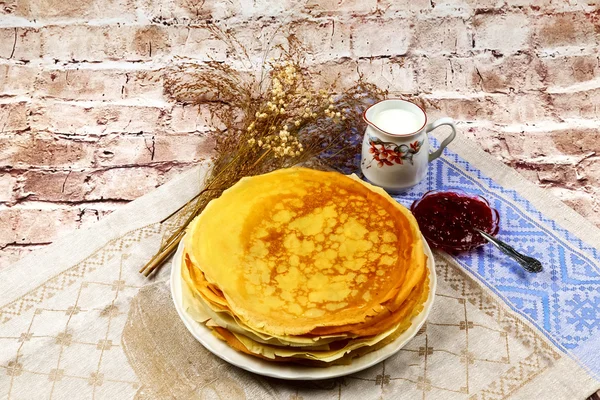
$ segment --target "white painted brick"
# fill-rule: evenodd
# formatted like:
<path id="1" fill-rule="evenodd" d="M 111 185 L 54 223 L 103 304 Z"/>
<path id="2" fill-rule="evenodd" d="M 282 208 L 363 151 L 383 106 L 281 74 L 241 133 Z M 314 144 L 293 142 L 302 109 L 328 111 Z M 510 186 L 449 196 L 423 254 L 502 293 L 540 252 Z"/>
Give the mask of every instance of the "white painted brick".
<path id="1" fill-rule="evenodd" d="M 0 173 L 0 203 L 5 202 L 10 202 L 14 199 L 13 191 L 15 187 L 16 182 L 16 178 L 7 173 Z"/>
<path id="2" fill-rule="evenodd" d="M 417 86 L 414 60 L 402 57 L 394 60 L 383 59 L 367 60 L 363 60 L 359 61 L 358 66 L 360 73 L 364 74 L 366 81 L 375 84 L 381 88 L 387 90 L 391 93 L 395 93 L 412 94 L 417 92 Z"/>
<path id="3" fill-rule="evenodd" d="M 313 54 L 316 61 L 323 61 L 350 56 L 350 29 L 348 25 L 332 20 L 326 20 L 321 22 L 305 21 L 295 23 L 292 28 L 292 31 L 303 44 L 305 48 Z"/>
<path id="4" fill-rule="evenodd" d="M 504 15 L 488 14 L 475 15 L 474 20 L 474 31 L 475 49 L 480 50 L 496 50 L 504 54 L 512 54 L 527 47 L 531 31 L 531 21 L 526 15 L 518 13 L 513 13 Z"/>
<path id="5" fill-rule="evenodd" d="M 5 64 L 0 64 L 0 94 L 12 96 L 27 95 L 31 93 L 33 88 L 33 82 L 38 70 L 32 67 L 9 63 Z"/>
<path id="6" fill-rule="evenodd" d="M 417 19 L 415 30 L 414 42 L 411 47 L 411 52 L 417 52 L 425 54 L 467 54 L 472 48 L 472 44 L 471 35 L 467 26 L 467 22 L 460 18 L 435 18 L 433 19 Z"/>
<path id="7" fill-rule="evenodd" d="M 73 135 L 102 135 L 115 132 L 131 133 L 152 132 L 160 128 L 160 121 L 164 112 L 163 108 L 153 107 L 108 105 L 100 104 L 82 105 L 78 104 L 58 102 L 38 102 L 31 106 L 31 127 L 36 130 L 42 130 Z"/>
<path id="8" fill-rule="evenodd" d="M 407 53 L 412 40 L 412 30 L 410 27 L 410 21 L 402 19 L 391 19 L 389 20 L 369 20 L 357 25 L 353 26 L 352 33 L 352 44 L 353 54 L 357 57 L 365 57 L 388 56 L 403 55 Z"/>

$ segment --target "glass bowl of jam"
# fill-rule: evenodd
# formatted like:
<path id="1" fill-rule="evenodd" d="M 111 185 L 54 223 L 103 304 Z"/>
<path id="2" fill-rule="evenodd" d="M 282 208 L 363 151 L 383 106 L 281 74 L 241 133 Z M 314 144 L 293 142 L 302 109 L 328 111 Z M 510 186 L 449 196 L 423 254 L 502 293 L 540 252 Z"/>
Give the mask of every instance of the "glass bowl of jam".
<path id="1" fill-rule="evenodd" d="M 497 235 L 499 228 L 499 214 L 497 210 L 491 207 L 489 203 L 485 198 L 460 191 L 437 191 L 433 190 L 426 193 L 412 204 L 411 210 L 417 221 L 423 235 L 431 246 L 445 251 L 452 254 L 469 251 L 488 242 L 474 229 L 479 229 L 492 235 Z"/>

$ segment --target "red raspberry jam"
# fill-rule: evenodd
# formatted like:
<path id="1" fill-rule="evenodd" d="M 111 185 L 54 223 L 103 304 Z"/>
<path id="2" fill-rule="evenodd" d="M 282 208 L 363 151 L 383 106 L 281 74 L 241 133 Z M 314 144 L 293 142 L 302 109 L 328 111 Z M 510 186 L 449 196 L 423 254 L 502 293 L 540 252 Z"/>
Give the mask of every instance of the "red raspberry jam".
<path id="1" fill-rule="evenodd" d="M 497 234 L 499 227 L 499 216 L 497 210 L 491 208 L 487 200 L 481 197 L 458 192 L 444 191 L 429 191 L 423 197 L 412 204 L 411 210 L 417 221 L 423 235 L 431 246 L 454 254 L 472 249 L 487 242 L 474 228 L 477 228 L 493 235 Z"/>

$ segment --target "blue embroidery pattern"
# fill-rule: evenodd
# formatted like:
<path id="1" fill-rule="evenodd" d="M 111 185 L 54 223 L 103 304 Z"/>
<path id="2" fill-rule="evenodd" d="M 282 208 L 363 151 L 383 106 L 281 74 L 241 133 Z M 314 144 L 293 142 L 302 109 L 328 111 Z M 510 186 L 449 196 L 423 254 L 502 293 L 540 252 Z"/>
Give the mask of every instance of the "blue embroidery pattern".
<path id="1" fill-rule="evenodd" d="M 445 156 L 431 164 L 426 179 L 403 195 L 396 196 L 397 201 L 408 206 L 427 191 L 434 189 L 443 190 L 458 189 L 483 196 L 500 212 L 500 231 L 498 237 L 542 261 L 545 269 L 541 274 L 527 274 L 516 264 L 490 245 L 480 247 L 475 251 L 457 256 L 458 263 L 471 272 L 493 291 L 506 301 L 508 305 L 531 321 L 556 345 L 566 351 L 576 348 L 589 340 L 600 340 L 600 252 L 584 243 L 543 215 L 529 202 L 514 191 L 501 187 L 454 153 L 447 150 Z"/>
<path id="2" fill-rule="evenodd" d="M 574 294 L 571 299 L 565 302 L 568 307 L 570 307 L 570 316 L 567 317 L 567 321 L 575 325 L 577 331 L 588 331 L 591 333 L 596 329 L 600 327 L 600 295 L 592 297 L 590 296 L 583 296 L 579 294 Z"/>

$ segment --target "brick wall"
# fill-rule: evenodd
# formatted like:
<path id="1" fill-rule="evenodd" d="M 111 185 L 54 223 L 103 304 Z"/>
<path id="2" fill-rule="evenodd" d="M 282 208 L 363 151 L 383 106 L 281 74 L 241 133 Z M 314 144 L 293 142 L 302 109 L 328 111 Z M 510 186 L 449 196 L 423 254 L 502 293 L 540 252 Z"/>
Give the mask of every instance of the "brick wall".
<path id="1" fill-rule="evenodd" d="M 232 29 L 256 58 L 274 31 L 283 24 L 314 50 L 308 60 L 326 77 L 342 72 L 345 81 L 355 80 L 358 71 L 394 93 L 418 95 L 424 99 L 432 116 L 449 115 L 460 121 L 460 129 L 490 153 L 523 173 L 528 179 L 544 187 L 600 226 L 600 22 L 600 0 L 399 0 L 281 0 L 270 2 L 263 0 L 100 0 L 78 1 L 50 0 L 0 0 L 0 266 L 8 265 L 28 252 L 52 241 L 57 235 L 91 222 L 156 187 L 207 155 L 212 147 L 205 135 L 210 129 L 205 109 L 174 103 L 163 91 L 163 80 L 172 65 L 188 60 L 228 59 L 223 45 L 212 39 L 198 24 L 210 19 Z"/>

